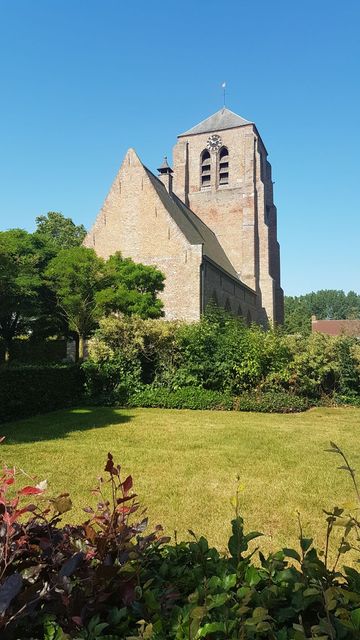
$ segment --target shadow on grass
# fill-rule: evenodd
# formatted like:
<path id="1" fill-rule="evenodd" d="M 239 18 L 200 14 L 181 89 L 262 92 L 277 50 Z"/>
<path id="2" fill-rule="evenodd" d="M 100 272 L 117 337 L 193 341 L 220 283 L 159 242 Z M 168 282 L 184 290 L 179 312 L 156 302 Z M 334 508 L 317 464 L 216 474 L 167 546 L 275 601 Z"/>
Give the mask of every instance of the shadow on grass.
<path id="1" fill-rule="evenodd" d="M 73 408 L 30 417 L 15 422 L 0 424 L 0 436 L 5 436 L 5 440 L 4 444 L 9 445 L 21 443 L 33 442 L 64 438 L 68 436 L 71 432 L 77 432 L 97 428 L 103 428 L 109 425 L 122 424 L 130 422 L 133 416 L 126 414 L 120 409 L 115 409 L 111 407 L 85 407 L 81 408 Z"/>

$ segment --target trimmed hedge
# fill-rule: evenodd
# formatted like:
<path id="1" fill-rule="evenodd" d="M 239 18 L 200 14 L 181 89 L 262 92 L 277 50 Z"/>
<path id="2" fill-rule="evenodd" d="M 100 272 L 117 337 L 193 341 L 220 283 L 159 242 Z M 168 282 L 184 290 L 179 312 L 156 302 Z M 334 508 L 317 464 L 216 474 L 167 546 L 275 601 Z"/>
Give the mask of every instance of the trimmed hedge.
<path id="1" fill-rule="evenodd" d="M 195 409 L 251 411 L 274 413 L 289 413 L 305 411 L 311 406 L 308 399 L 283 392 L 245 393 L 237 397 L 233 397 L 229 394 L 197 388 L 184 388 L 172 391 L 161 388 L 149 387 L 132 395 L 128 402 L 128 406 L 135 407 L 147 407 L 177 409 Z"/>
<path id="2" fill-rule="evenodd" d="M 32 365 L 35 363 L 44 365 L 51 363 L 60 363 L 67 357 L 67 341 L 63 339 L 55 340 L 14 339 L 11 344 L 10 351 L 10 363 L 23 364 Z M 0 339 L 0 362 L 4 362 L 4 344 Z"/>
<path id="3" fill-rule="evenodd" d="M 150 387 L 131 395 L 127 406 L 136 407 L 149 407 L 175 409 L 193 409 L 232 410 L 233 406 L 233 398 L 229 395 L 220 392 L 196 388 L 184 388 L 172 391 L 162 388 Z"/>
<path id="4" fill-rule="evenodd" d="M 244 393 L 234 399 L 234 404 L 233 409 L 240 411 L 253 411 L 267 413 L 293 413 L 305 411 L 314 405 L 308 398 L 297 396 L 293 394 L 284 392 L 270 392 L 250 393 Z"/>
<path id="5" fill-rule="evenodd" d="M 79 366 L 55 365 L 57 366 L 42 366 L 4 367 L 0 368 L 0 422 L 10 421 L 29 416 L 66 407 L 79 401 L 83 395 L 83 374 Z"/>

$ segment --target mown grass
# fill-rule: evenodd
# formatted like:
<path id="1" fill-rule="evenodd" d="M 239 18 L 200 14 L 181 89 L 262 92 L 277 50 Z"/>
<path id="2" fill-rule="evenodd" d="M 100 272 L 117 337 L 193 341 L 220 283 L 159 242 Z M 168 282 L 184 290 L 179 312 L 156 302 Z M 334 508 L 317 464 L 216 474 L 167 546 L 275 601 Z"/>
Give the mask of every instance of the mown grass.
<path id="1" fill-rule="evenodd" d="M 242 496 L 242 511 L 247 528 L 263 531 L 265 535 L 260 547 L 266 550 L 297 544 L 296 509 L 301 512 L 304 531 L 315 535 L 316 543 L 322 544 L 325 530 L 323 509 L 351 500 L 353 491 L 348 474 L 337 469 L 340 460 L 323 450 L 334 440 L 349 456 L 353 465 L 360 468 L 360 409 L 344 408 L 339 409 L 323 408 L 292 415 L 177 410 L 139 409 L 119 410 L 98 407 L 60 411 L 0 426 L 0 433 L 7 437 L 0 450 L 0 460 L 49 481 L 49 495 L 69 490 L 75 507 L 67 519 L 79 521 L 85 517 L 80 508 L 95 501 L 89 491 L 102 471 L 108 450 L 122 464 L 125 473 L 131 472 L 142 503 L 147 506 L 151 524 L 161 523 L 171 536 L 176 529 L 179 538 L 186 538 L 188 529 L 204 535 L 221 549 L 225 548 L 233 510 L 229 502 L 235 490 L 237 473 L 245 487 Z"/>

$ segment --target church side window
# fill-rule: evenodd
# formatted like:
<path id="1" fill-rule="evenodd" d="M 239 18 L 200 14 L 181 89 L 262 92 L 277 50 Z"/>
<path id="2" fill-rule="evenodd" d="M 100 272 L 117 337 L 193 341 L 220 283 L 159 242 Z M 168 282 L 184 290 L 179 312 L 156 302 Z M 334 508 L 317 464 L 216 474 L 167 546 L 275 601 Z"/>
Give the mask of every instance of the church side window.
<path id="1" fill-rule="evenodd" d="M 211 171 L 210 154 L 208 150 L 204 150 L 201 155 L 201 186 L 203 187 L 210 186 L 211 184 Z"/>
<path id="2" fill-rule="evenodd" d="M 228 184 L 229 180 L 229 155 L 227 147 L 222 147 L 219 154 L 219 185 L 223 185 Z"/>

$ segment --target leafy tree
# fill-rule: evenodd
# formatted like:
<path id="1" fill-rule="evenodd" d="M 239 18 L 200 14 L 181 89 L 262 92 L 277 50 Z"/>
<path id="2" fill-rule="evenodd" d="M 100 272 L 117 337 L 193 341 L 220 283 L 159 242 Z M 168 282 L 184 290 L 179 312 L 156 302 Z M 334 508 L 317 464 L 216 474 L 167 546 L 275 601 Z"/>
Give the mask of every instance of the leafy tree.
<path id="1" fill-rule="evenodd" d="M 311 307 L 309 299 L 305 296 L 293 297 L 289 296 L 285 296 L 284 303 L 284 329 L 287 333 L 309 335 L 311 332 Z"/>
<path id="2" fill-rule="evenodd" d="M 142 318 L 157 318 L 163 315 L 163 302 L 157 298 L 158 292 L 164 289 L 164 275 L 154 267 L 136 263 L 130 258 L 123 258 L 118 251 L 106 261 L 105 270 L 108 286 L 98 293 L 96 297 L 99 310 L 106 315 L 112 312 L 120 312 L 126 315 L 136 315 Z"/>
<path id="3" fill-rule="evenodd" d="M 41 266 L 43 273 L 51 259 L 57 255 L 61 250 L 78 246 L 82 243 L 86 233 L 84 225 L 77 225 L 69 218 L 65 218 L 61 213 L 55 212 L 50 212 L 45 215 L 36 217 L 37 228 L 33 235 L 36 240 L 41 243 L 42 251 L 42 262 Z M 42 339 L 51 335 L 59 335 L 75 337 L 70 329 L 67 321 L 63 314 L 59 313 L 56 297 L 53 291 L 43 282 L 40 292 L 41 306 L 40 312 L 33 325 L 33 330 L 32 337 Z"/>
<path id="4" fill-rule="evenodd" d="M 289 333 L 295 333 L 310 334 L 311 330 L 311 316 L 315 314 L 318 319 L 353 319 L 360 318 L 360 295 L 352 291 L 346 294 L 341 290 L 322 290 L 297 297 L 285 296 L 285 330 Z"/>
<path id="5" fill-rule="evenodd" d="M 35 234 L 41 237 L 52 251 L 56 254 L 59 250 L 80 246 L 85 238 L 86 230 L 83 225 L 75 225 L 71 218 L 65 218 L 62 213 L 50 211 L 45 215 L 38 216 L 36 219 L 37 228 Z"/>
<path id="6" fill-rule="evenodd" d="M 95 251 L 81 246 L 61 250 L 50 262 L 45 272 L 50 289 L 55 293 L 58 306 L 69 325 L 70 330 L 78 336 L 78 358 L 82 360 L 84 356 L 84 342 L 95 327 L 99 314 L 99 310 L 96 299 L 96 295 L 106 284 L 104 273 L 104 261 L 96 255 Z"/>
<path id="7" fill-rule="evenodd" d="M 40 299 L 39 292 L 42 282 L 41 274 L 42 254 L 41 242 L 23 229 L 13 229 L 5 232 L 0 232 L 0 334 L 5 346 L 5 361 L 9 361 L 11 343 L 14 338 L 21 334 L 30 332 L 34 319 L 39 312 L 40 306 Z"/>

